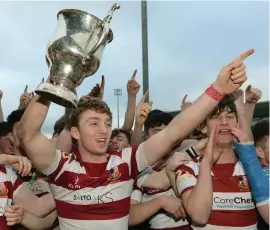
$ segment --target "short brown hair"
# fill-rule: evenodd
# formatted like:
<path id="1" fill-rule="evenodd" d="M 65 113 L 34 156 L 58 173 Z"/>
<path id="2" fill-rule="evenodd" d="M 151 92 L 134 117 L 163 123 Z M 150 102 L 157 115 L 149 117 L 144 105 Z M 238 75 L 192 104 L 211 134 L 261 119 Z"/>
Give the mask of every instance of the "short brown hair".
<path id="1" fill-rule="evenodd" d="M 235 103 L 234 104 L 235 98 L 231 95 L 226 95 L 219 103 L 214 109 L 211 114 L 210 114 L 208 118 L 213 118 L 220 115 L 222 113 L 229 110 L 233 113 L 235 113 L 237 119 L 237 111 Z"/>
<path id="2" fill-rule="evenodd" d="M 95 98 L 88 96 L 84 96 L 82 97 L 81 97 L 78 103 L 78 108 L 74 110 L 73 111 L 71 117 L 71 127 L 78 127 L 79 121 L 79 117 L 81 113 L 89 109 L 96 112 L 101 113 L 106 113 L 112 120 L 112 114 L 110 109 L 107 104 L 103 101 L 97 98 Z"/>
<path id="3" fill-rule="evenodd" d="M 131 133 L 123 129 L 117 128 L 112 131 L 112 135 L 111 138 L 113 138 L 117 136 L 121 133 L 123 133 L 126 137 L 128 141 L 129 145 L 131 141 Z"/>

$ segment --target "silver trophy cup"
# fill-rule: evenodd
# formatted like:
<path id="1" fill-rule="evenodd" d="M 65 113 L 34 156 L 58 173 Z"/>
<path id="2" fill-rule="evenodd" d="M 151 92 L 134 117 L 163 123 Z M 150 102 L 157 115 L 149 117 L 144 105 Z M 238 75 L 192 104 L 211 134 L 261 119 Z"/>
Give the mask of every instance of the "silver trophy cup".
<path id="1" fill-rule="evenodd" d="M 76 108 L 78 99 L 77 98 L 76 87 L 80 85 L 85 78 L 94 74 L 98 70 L 105 46 L 113 40 L 113 33 L 109 26 L 114 11 L 120 8 L 119 4 L 114 4 L 103 21 L 95 16 L 79 10 L 69 9 L 60 11 L 57 16 L 58 20 L 57 28 L 52 38 L 47 47 L 46 60 L 49 67 L 49 77 L 46 83 L 41 83 L 35 91 L 37 94 L 45 97 L 51 101 L 62 106 L 72 108 Z"/>

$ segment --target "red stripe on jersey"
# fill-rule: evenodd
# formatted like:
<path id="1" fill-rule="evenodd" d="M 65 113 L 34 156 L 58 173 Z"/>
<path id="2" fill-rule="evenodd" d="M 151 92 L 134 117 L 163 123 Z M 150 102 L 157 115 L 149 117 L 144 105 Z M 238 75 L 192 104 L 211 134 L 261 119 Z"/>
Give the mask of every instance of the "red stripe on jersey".
<path id="1" fill-rule="evenodd" d="M 78 190 L 80 188 L 97 188 L 102 186 L 106 186 L 112 183 L 112 180 L 110 180 L 111 173 L 107 170 L 104 170 L 103 174 L 98 177 L 99 178 L 93 177 L 91 178 L 92 175 L 87 174 L 83 173 L 77 173 L 68 171 L 64 171 L 57 179 L 57 180 L 52 182 L 52 184 L 74 191 Z M 130 179 L 129 173 L 129 169 L 127 164 L 124 163 L 117 166 L 119 171 L 121 173 L 117 179 L 117 182 L 129 181 Z"/>
<path id="2" fill-rule="evenodd" d="M 9 181 L 4 181 L 6 182 L 1 182 L 0 185 L 0 198 L 6 198 L 13 199 L 13 193 L 14 191 L 12 183 Z"/>
<path id="3" fill-rule="evenodd" d="M 184 189 L 181 193 L 182 194 L 178 194 L 180 195 L 180 198 L 183 194 L 184 193 L 188 191 L 193 190 L 195 186 L 191 186 L 189 187 Z"/>
<path id="4" fill-rule="evenodd" d="M 71 204 L 63 201 L 55 200 L 57 209 L 57 213 L 59 217 L 64 218 L 80 220 L 109 220 L 121 218 L 126 216 L 129 214 L 130 204 L 130 197 L 127 197 L 127 198 L 109 203 L 97 204 L 85 205 Z"/>
<path id="5" fill-rule="evenodd" d="M 248 210 L 232 211 L 228 210 L 220 211 L 212 211 L 212 212 L 209 219 L 208 224 L 220 226 L 228 226 L 228 219 L 230 223 L 230 226 L 237 227 L 242 227 L 254 225 L 257 223 L 257 217 L 255 209 L 252 210 Z"/>
<path id="6" fill-rule="evenodd" d="M 0 229 L 3 230 L 9 230 L 11 229 L 7 226 L 6 219 L 4 216 L 0 216 Z"/>
<path id="7" fill-rule="evenodd" d="M 178 171 L 182 171 L 184 172 L 182 173 L 187 172 L 191 174 L 195 177 L 196 177 L 196 176 L 193 169 L 185 165 L 181 165 L 177 167 L 175 171 L 176 172 L 176 176 L 177 178 L 177 173 Z"/>

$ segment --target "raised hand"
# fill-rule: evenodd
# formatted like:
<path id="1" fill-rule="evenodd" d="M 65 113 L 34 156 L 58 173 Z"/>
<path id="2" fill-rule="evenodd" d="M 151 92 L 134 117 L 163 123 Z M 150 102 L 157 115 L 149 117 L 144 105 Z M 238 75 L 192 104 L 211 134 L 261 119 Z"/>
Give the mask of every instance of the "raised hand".
<path id="1" fill-rule="evenodd" d="M 26 108 L 28 106 L 32 99 L 34 95 L 33 93 L 29 93 L 28 90 L 28 85 L 26 85 L 26 86 L 23 93 L 21 94 L 20 99 L 20 103 L 19 108 L 22 109 Z"/>
<path id="2" fill-rule="evenodd" d="M 3 91 L 0 90 L 0 101 L 2 99 L 3 95 Z"/>
<path id="3" fill-rule="evenodd" d="M 192 103 L 187 101 L 186 100 L 188 95 L 186 94 L 182 100 L 181 109 L 181 111 L 184 111 L 185 110 L 192 105 Z"/>
<path id="4" fill-rule="evenodd" d="M 94 86 L 88 95 L 89 96 L 96 98 L 100 98 L 98 99 L 103 100 L 104 93 L 105 83 L 105 79 L 104 75 L 102 75 L 101 84 L 96 84 L 96 86 Z"/>
<path id="5" fill-rule="evenodd" d="M 243 83 L 247 80 L 246 71 L 246 67 L 243 63 L 244 60 L 252 54 L 254 53 L 254 49 L 249 49 L 251 50 L 246 51 L 236 58 L 230 63 L 224 67 L 223 67 L 218 76 L 216 80 L 213 84 L 214 88 L 222 94 L 226 95 L 234 92 L 241 87 Z"/>
<path id="6" fill-rule="evenodd" d="M 22 207 L 17 205 L 10 205 L 12 206 L 8 206 L 5 210 L 4 216 L 6 217 L 7 226 L 12 226 L 21 223 L 22 219 L 23 219 L 24 211 Z"/>
<path id="7" fill-rule="evenodd" d="M 208 141 L 202 161 L 203 161 L 209 164 L 210 168 L 211 167 L 217 162 L 220 157 L 222 153 L 222 149 L 218 149 L 216 146 L 217 137 L 217 133 L 218 131 L 216 126 L 214 126 L 212 130 L 209 139 L 208 137 Z"/>
<path id="8" fill-rule="evenodd" d="M 130 80 L 129 79 L 127 85 L 127 89 L 128 95 L 131 95 L 136 96 L 140 88 L 140 86 L 138 82 L 137 82 L 135 78 L 137 73 L 137 70 L 135 70 Z"/>
<path id="9" fill-rule="evenodd" d="M 147 91 L 143 96 L 138 104 L 136 108 L 135 117 L 135 119 L 136 125 L 140 126 L 144 126 L 143 125 L 145 121 L 148 116 L 148 115 L 152 109 L 152 105 L 153 103 L 152 101 L 148 102 L 145 102 L 146 99 L 149 93 L 149 91 Z"/>
<path id="10" fill-rule="evenodd" d="M 261 90 L 260 90 L 256 88 L 254 88 L 250 85 L 248 85 L 245 91 L 245 97 L 246 103 L 254 104 L 258 102 L 262 96 L 262 94 Z"/>

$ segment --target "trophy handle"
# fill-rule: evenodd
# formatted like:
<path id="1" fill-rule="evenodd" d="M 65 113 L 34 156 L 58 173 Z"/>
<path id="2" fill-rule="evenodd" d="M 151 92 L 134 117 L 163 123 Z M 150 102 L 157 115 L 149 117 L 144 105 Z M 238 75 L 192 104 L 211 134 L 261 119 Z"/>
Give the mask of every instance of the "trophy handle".
<path id="1" fill-rule="evenodd" d="M 106 40 L 109 33 L 110 29 L 109 25 L 113 15 L 114 11 L 120 8 L 120 4 L 119 6 L 116 2 L 111 8 L 108 13 L 108 14 L 101 23 L 102 27 L 103 27 L 102 34 L 99 40 L 90 52 L 89 54 L 90 56 L 95 53 L 104 42 Z"/>

